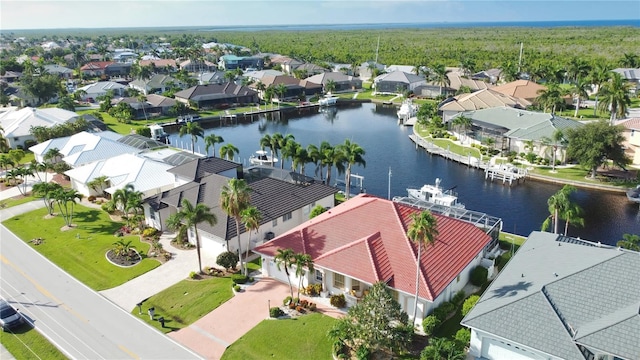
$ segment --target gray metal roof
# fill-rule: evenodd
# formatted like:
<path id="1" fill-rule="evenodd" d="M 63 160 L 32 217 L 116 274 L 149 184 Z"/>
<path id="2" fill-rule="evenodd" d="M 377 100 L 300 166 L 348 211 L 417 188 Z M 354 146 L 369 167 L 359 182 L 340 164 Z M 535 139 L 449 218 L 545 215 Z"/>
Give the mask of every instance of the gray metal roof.
<path id="1" fill-rule="evenodd" d="M 206 176 L 213 174 L 218 174 L 233 169 L 241 167 L 242 165 L 231 161 L 216 157 L 198 158 L 197 159 L 185 162 L 169 170 L 170 172 L 193 181 L 197 181 Z"/>
<path id="2" fill-rule="evenodd" d="M 487 289 L 471 312 L 462 320 L 462 324 L 565 359 L 584 359 L 576 344 L 582 344 L 594 352 L 611 354 L 628 359 L 640 359 L 640 282 L 640 254 L 607 246 L 585 246 L 581 240 L 570 242 L 564 236 L 534 231 L 513 258 Z"/>
<path id="3" fill-rule="evenodd" d="M 167 145 L 163 143 L 158 141 L 141 135 L 135 134 L 130 134 L 122 137 L 117 140 L 120 143 L 131 146 L 141 150 L 154 149 L 162 147 L 167 147 Z"/>
<path id="4" fill-rule="evenodd" d="M 526 140 L 540 141 L 544 138 L 552 139 L 553 135 L 557 129 L 566 134 L 566 130 L 575 128 L 585 125 L 577 121 L 554 116 L 553 115 L 550 119 L 542 121 L 532 126 L 525 128 L 518 128 L 512 129 L 503 135 L 513 138 L 516 138 Z"/>

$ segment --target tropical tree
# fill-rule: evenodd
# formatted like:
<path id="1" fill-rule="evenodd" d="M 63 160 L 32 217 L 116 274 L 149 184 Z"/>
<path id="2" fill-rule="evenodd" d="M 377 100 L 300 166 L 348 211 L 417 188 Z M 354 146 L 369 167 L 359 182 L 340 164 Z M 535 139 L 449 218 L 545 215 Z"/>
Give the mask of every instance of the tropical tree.
<path id="1" fill-rule="evenodd" d="M 50 216 L 54 215 L 54 210 L 55 202 L 54 198 L 56 193 L 63 189 L 61 185 L 57 183 L 51 182 L 39 182 L 34 184 L 32 188 L 32 192 L 33 196 L 40 197 L 43 201 L 45 205 Z"/>
<path id="2" fill-rule="evenodd" d="M 640 237 L 639 235 L 631 234 L 624 234 L 623 236 L 623 240 L 621 240 L 617 242 L 617 246 L 620 247 L 631 250 L 636 251 L 640 251 Z"/>
<path id="3" fill-rule="evenodd" d="M 55 191 L 52 195 L 53 198 L 58 205 L 59 210 L 62 215 L 65 222 L 66 226 L 71 227 L 74 213 L 74 207 L 77 199 L 79 202 L 82 198 L 84 196 L 73 189 L 66 189 L 61 187 Z"/>
<path id="4" fill-rule="evenodd" d="M 220 157 L 224 159 L 226 159 L 232 162 L 236 154 L 239 154 L 239 149 L 232 144 L 228 143 L 220 147 L 219 152 Z"/>
<path id="5" fill-rule="evenodd" d="M 450 81 L 447 75 L 449 71 L 446 68 L 444 64 L 437 64 L 432 67 L 432 77 L 435 84 L 439 86 L 439 91 L 441 96 L 443 93 L 443 87 L 450 85 Z"/>
<path id="6" fill-rule="evenodd" d="M 640 67 L 640 56 L 637 55 L 639 54 L 633 53 L 624 53 L 622 57 L 619 62 L 621 66 L 628 68 L 636 68 Z"/>
<path id="7" fill-rule="evenodd" d="M 7 154 L 0 154 L 0 166 L 5 172 L 5 180 L 7 177 L 9 166 L 14 167 L 15 165 L 15 161 Z"/>
<path id="8" fill-rule="evenodd" d="M 300 298 L 300 290 L 304 285 L 304 278 L 307 271 L 311 273 L 315 270 L 314 267 L 314 263 L 312 258 L 309 254 L 299 253 L 295 253 L 294 256 L 294 263 L 296 267 L 296 271 L 295 273 L 299 280 L 297 291 L 297 297 Z"/>
<path id="9" fill-rule="evenodd" d="M 322 162 L 323 158 L 323 154 L 321 150 L 321 146 L 319 147 L 313 144 L 309 144 L 307 147 L 307 154 L 310 162 L 312 162 L 315 166 L 315 175 L 317 178 L 318 172 L 321 180 L 323 179 L 323 170 L 322 172 L 323 167 Z M 324 142 L 327 143 L 329 142 Z"/>
<path id="10" fill-rule="evenodd" d="M 557 83 L 550 83 L 547 85 L 547 89 L 542 89 L 538 91 L 538 96 L 536 100 L 543 108 L 544 113 L 549 109 L 551 109 L 551 114 L 554 115 L 556 110 L 565 107 L 565 102 L 563 97 L 565 93 L 560 87 Z"/>
<path id="11" fill-rule="evenodd" d="M 310 162 L 310 158 L 307 151 L 304 147 L 300 146 L 298 146 L 292 160 L 292 168 L 294 169 L 299 168 L 299 173 L 302 175 L 306 174 L 305 173 L 305 167 L 306 163 Z"/>
<path id="12" fill-rule="evenodd" d="M 572 86 L 570 90 L 576 100 L 574 115 L 576 119 L 578 116 L 578 112 L 580 108 L 582 98 L 583 99 L 588 99 L 589 95 L 588 96 L 588 92 L 591 88 L 591 83 L 583 78 L 578 78 L 576 82 Z"/>
<path id="13" fill-rule="evenodd" d="M 561 189 L 549 198 L 547 202 L 549 207 L 550 216 L 543 222 L 541 229 L 543 231 L 547 231 L 553 223 L 553 232 L 558 235 L 559 221 L 562 215 L 571 205 L 570 194 L 576 191 L 576 188 L 570 185 L 564 185 L 562 189 Z"/>
<path id="14" fill-rule="evenodd" d="M 416 291 L 414 301 L 413 319 L 415 323 L 417 312 L 417 308 L 419 296 L 419 284 L 421 269 L 421 255 L 423 246 L 425 250 L 431 245 L 435 243 L 438 234 L 436 218 L 427 210 L 417 213 L 410 214 L 412 222 L 407 231 L 407 237 L 417 246 L 418 250 L 416 261 L 416 278 L 415 285 Z"/>
<path id="15" fill-rule="evenodd" d="M 609 80 L 611 74 L 611 70 L 606 64 L 600 63 L 596 63 L 589 75 L 589 80 L 595 87 L 596 92 L 595 97 L 594 116 L 596 116 L 596 112 L 599 107 L 598 96 L 600 89 L 602 84 Z"/>
<path id="16" fill-rule="evenodd" d="M 350 188 L 351 174 L 352 166 L 357 164 L 366 167 L 366 161 L 364 160 L 365 150 L 356 143 L 352 142 L 347 138 L 344 143 L 340 145 L 338 145 L 340 149 L 344 156 L 346 166 L 345 173 L 345 198 L 348 200 L 350 197 Z"/>
<path id="17" fill-rule="evenodd" d="M 26 196 L 27 194 L 27 178 L 28 176 L 32 176 L 34 175 L 33 170 L 29 167 L 26 166 L 22 166 L 15 169 L 15 171 L 17 176 L 22 179 L 22 183 L 17 186 L 19 191 L 21 195 Z"/>
<path id="18" fill-rule="evenodd" d="M 278 249 L 274 259 L 278 271 L 280 271 L 281 267 L 283 268 L 287 277 L 288 282 L 290 289 L 291 298 L 293 298 L 293 291 L 290 276 L 290 270 L 295 259 L 294 257 L 295 253 L 292 249 Z"/>
<path id="19" fill-rule="evenodd" d="M 330 94 L 328 93 L 333 93 L 336 89 L 336 83 L 334 80 L 330 79 L 324 84 L 325 93 Z"/>
<path id="20" fill-rule="evenodd" d="M 45 163 L 41 163 L 34 160 L 32 160 L 29 166 L 40 182 L 47 182 L 47 172 L 50 168 L 49 164 Z M 44 173 L 44 177 L 40 177 L 40 173 Z"/>
<path id="21" fill-rule="evenodd" d="M 472 125 L 472 120 L 464 115 L 460 115 L 460 116 L 455 117 L 452 122 L 453 125 L 458 129 L 462 128 L 464 136 L 466 136 L 467 132 L 467 131 Z"/>
<path id="22" fill-rule="evenodd" d="M 429 343 L 422 351 L 420 357 L 421 360 L 465 360 L 466 355 L 463 347 L 458 346 L 455 341 L 447 338 L 438 338 L 434 337 L 429 339 Z"/>
<path id="23" fill-rule="evenodd" d="M 553 134 L 551 138 L 545 137 L 541 138 L 541 144 L 547 148 L 552 149 L 552 171 L 555 172 L 556 160 L 556 156 L 558 148 L 566 146 L 567 142 L 561 129 L 556 129 Z"/>
<path id="24" fill-rule="evenodd" d="M 331 186 L 331 180 L 332 170 L 334 166 L 339 174 L 344 173 L 346 169 L 345 167 L 346 159 L 344 154 L 339 146 L 334 147 L 327 143 L 324 147 L 322 146 L 325 142 L 321 145 L 321 149 L 323 154 L 323 158 L 322 162 L 327 168 L 326 184 Z"/>
<path id="25" fill-rule="evenodd" d="M 255 231 L 257 235 L 262 219 L 261 213 L 256 206 L 249 206 L 241 212 L 242 222 L 247 230 L 249 238 L 245 259 L 248 259 L 249 255 L 251 240 L 251 231 Z M 244 262 L 247 268 L 247 274 L 248 272 L 248 268 L 247 266 L 248 262 Z"/>
<path id="26" fill-rule="evenodd" d="M 217 222 L 217 218 L 211 211 L 209 207 L 202 203 L 198 203 L 194 206 L 187 198 L 183 199 L 177 213 L 170 215 L 167 221 L 167 225 L 171 224 L 173 230 L 182 225 L 183 225 L 188 229 L 193 227 L 194 231 L 198 260 L 198 267 L 199 273 L 202 273 L 201 254 L 201 248 L 200 239 L 198 231 L 198 225 L 205 222 L 212 226 L 214 226 Z"/>
<path id="27" fill-rule="evenodd" d="M 213 157 L 215 157 L 215 145 L 219 143 L 223 143 L 224 139 L 220 136 L 213 133 L 210 134 L 204 137 L 205 148 L 205 152 L 208 154 L 209 148 L 213 146 Z"/>
<path id="28" fill-rule="evenodd" d="M 632 161 L 626 156 L 623 144 L 625 139 L 623 133 L 624 129 L 620 126 L 611 126 L 605 120 L 590 122 L 577 128 L 569 129 L 565 132 L 568 140 L 567 157 L 575 159 L 591 173 L 591 178 L 595 178 L 597 173 L 597 168 L 603 164 L 609 159 L 619 166 L 623 167 Z"/>
<path id="29" fill-rule="evenodd" d="M 297 151 L 301 146 L 299 143 L 294 140 L 291 140 L 286 142 L 285 146 L 281 148 L 282 160 L 283 161 L 289 159 L 293 160 L 292 161 L 292 166 L 291 171 L 295 170 L 295 165 L 293 161 L 295 158 Z"/>
<path id="30" fill-rule="evenodd" d="M 278 95 L 278 107 L 280 107 L 280 104 L 283 102 L 284 98 L 284 97 L 287 91 L 287 88 L 285 84 L 279 84 L 275 87 L 275 91 Z"/>
<path id="31" fill-rule="evenodd" d="M 618 73 L 612 72 L 609 80 L 603 83 L 598 92 L 598 94 L 602 100 L 599 105 L 601 111 L 610 111 L 610 121 L 612 125 L 617 118 L 624 118 L 631 103 L 629 92 L 632 85 L 628 82 Z"/>
<path id="32" fill-rule="evenodd" d="M 284 151 L 283 149 L 286 147 L 289 142 L 295 142 L 295 138 L 294 135 L 290 134 L 283 135 L 279 133 L 275 133 L 272 137 L 272 142 L 274 139 L 277 140 L 277 144 L 276 149 L 281 149 L 283 152 L 283 159 L 279 159 L 281 160 L 281 169 L 284 169 Z M 276 156 L 278 156 L 277 150 L 276 151 Z"/>
<path id="33" fill-rule="evenodd" d="M 191 137 L 192 149 L 192 153 L 195 153 L 195 145 L 198 137 L 203 137 L 204 131 L 202 127 L 196 122 L 187 122 L 179 128 L 179 136 L 182 137 L 185 135 L 189 135 Z"/>
<path id="34" fill-rule="evenodd" d="M 146 122 L 148 120 L 146 112 L 147 100 L 148 100 L 146 95 L 143 93 L 141 93 L 136 96 L 136 98 L 140 106 L 142 107 L 145 119 Z"/>
<path id="35" fill-rule="evenodd" d="M 577 226 L 584 227 L 584 219 L 582 216 L 584 212 L 582 208 L 578 205 L 574 203 L 569 203 L 567 208 L 560 214 L 560 218 L 565 221 L 564 235 L 567 236 L 568 234 L 568 229 L 570 224 Z"/>
<path id="36" fill-rule="evenodd" d="M 269 148 L 271 153 L 271 162 L 273 165 L 274 155 L 274 144 L 277 148 L 277 142 L 272 139 L 271 135 L 265 133 L 259 141 L 261 149 L 264 150 L 265 148 Z"/>
<path id="37" fill-rule="evenodd" d="M 240 235 L 241 235 L 240 228 L 242 221 L 242 212 L 250 206 L 251 202 L 251 189 L 243 179 L 231 178 L 227 184 L 222 187 L 220 198 L 220 205 L 222 209 L 228 216 L 233 217 L 236 225 L 238 248 L 238 256 L 239 254 L 241 268 L 244 268 L 245 276 L 248 270 L 243 266 L 243 262 Z M 227 244 L 227 251 L 228 249 L 228 242 Z"/>
<path id="38" fill-rule="evenodd" d="M 15 163 L 16 164 L 20 164 L 21 161 L 25 156 L 26 155 L 23 149 L 11 149 L 8 154 Z"/>
<path id="39" fill-rule="evenodd" d="M 127 185 L 119 189 L 114 192 L 112 197 L 112 201 L 115 207 L 122 211 L 129 222 L 130 214 L 136 214 L 143 209 L 142 206 L 142 201 L 143 193 L 139 191 L 136 191 L 133 184 L 127 184 Z"/>

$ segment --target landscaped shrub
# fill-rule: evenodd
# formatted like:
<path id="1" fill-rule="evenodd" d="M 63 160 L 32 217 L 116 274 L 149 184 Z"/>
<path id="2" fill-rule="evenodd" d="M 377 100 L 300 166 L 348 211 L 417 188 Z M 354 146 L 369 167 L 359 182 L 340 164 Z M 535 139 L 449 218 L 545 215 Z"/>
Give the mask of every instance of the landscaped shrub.
<path id="1" fill-rule="evenodd" d="M 335 307 L 340 308 L 342 308 L 346 306 L 346 299 L 343 293 L 338 295 L 332 295 L 330 299 L 330 304 Z"/>
<path id="2" fill-rule="evenodd" d="M 109 202 L 106 202 L 101 205 L 101 209 L 109 213 L 113 213 L 115 211 L 116 207 L 115 203 L 111 201 L 107 201 Z"/>
<path id="3" fill-rule="evenodd" d="M 434 315 L 429 315 L 423 319 L 422 324 L 423 332 L 428 336 L 432 335 L 434 330 L 440 325 L 441 321 Z"/>
<path id="4" fill-rule="evenodd" d="M 303 307 L 298 305 L 298 306 L 295 307 L 296 311 L 298 311 L 300 313 L 304 313 L 304 309 Z"/>
<path id="5" fill-rule="evenodd" d="M 463 348 L 467 347 L 470 343 L 471 333 L 470 329 L 466 328 L 461 328 L 456 332 L 455 336 L 455 340 L 461 348 Z"/>
<path id="6" fill-rule="evenodd" d="M 433 315 L 438 318 L 441 322 L 446 320 L 449 314 L 455 310 L 455 306 L 452 303 L 448 302 L 444 302 L 438 307 L 433 311 Z"/>
<path id="7" fill-rule="evenodd" d="M 231 269 L 235 269 L 236 266 L 239 260 L 238 255 L 232 252 L 224 252 L 220 254 L 219 254 L 216 260 L 216 264 L 217 264 L 223 267 L 227 270 Z"/>
<path id="8" fill-rule="evenodd" d="M 473 285 L 477 286 L 481 286 L 485 284 L 487 280 L 488 273 L 487 269 L 481 266 L 477 266 L 471 271 L 470 276 L 470 281 Z"/>
<path id="9" fill-rule="evenodd" d="M 479 299 L 479 295 L 473 295 L 468 298 L 465 301 L 462 308 L 461 312 L 463 316 L 466 316 L 471 310 L 475 305 Z"/>
<path id="10" fill-rule="evenodd" d="M 277 318 L 284 315 L 284 312 L 278 307 L 271 307 L 270 310 L 270 317 L 273 318 Z"/>
<path id="11" fill-rule="evenodd" d="M 309 306 L 309 310 L 311 311 L 315 311 L 317 307 L 318 306 L 314 303 L 310 303 Z"/>
<path id="12" fill-rule="evenodd" d="M 196 272 L 195 271 L 191 271 L 189 275 L 189 278 L 192 279 L 196 279 L 198 276 Z"/>
<path id="13" fill-rule="evenodd" d="M 464 290 L 461 290 L 457 292 L 452 299 L 451 302 L 457 306 L 461 305 L 464 300 L 466 296 L 466 294 Z"/>
<path id="14" fill-rule="evenodd" d="M 288 304 L 289 309 L 295 309 L 296 305 L 295 303 L 291 302 L 290 301 L 289 306 Z"/>
<path id="15" fill-rule="evenodd" d="M 248 278 L 246 275 L 240 274 L 233 274 L 232 273 L 231 278 L 235 285 L 236 284 L 244 284 L 248 282 Z"/>
<path id="16" fill-rule="evenodd" d="M 283 301 L 283 305 L 289 305 L 291 302 L 292 298 L 291 296 L 287 296 Z"/>
<path id="17" fill-rule="evenodd" d="M 368 347 L 364 346 L 361 346 L 357 348 L 356 353 L 356 358 L 359 360 L 364 360 L 368 359 L 370 355 L 370 351 Z"/>
<path id="18" fill-rule="evenodd" d="M 300 300 L 298 297 L 296 297 L 292 299 L 292 302 L 297 305 L 299 304 Z"/>
<path id="19" fill-rule="evenodd" d="M 93 203 L 96 199 L 97 198 L 93 195 L 91 195 L 87 197 L 87 199 L 88 201 Z"/>
<path id="20" fill-rule="evenodd" d="M 308 302 L 307 300 L 303 300 L 301 301 L 300 302 L 300 306 L 304 307 L 302 308 L 307 308 L 309 303 Z"/>
<path id="21" fill-rule="evenodd" d="M 154 237 L 158 234 L 158 230 L 156 228 L 150 227 L 145 229 L 144 229 L 142 233 L 143 237 L 148 238 Z"/>
<path id="22" fill-rule="evenodd" d="M 233 288 L 234 291 L 236 292 L 240 292 L 241 288 L 239 285 L 235 285 Z"/>

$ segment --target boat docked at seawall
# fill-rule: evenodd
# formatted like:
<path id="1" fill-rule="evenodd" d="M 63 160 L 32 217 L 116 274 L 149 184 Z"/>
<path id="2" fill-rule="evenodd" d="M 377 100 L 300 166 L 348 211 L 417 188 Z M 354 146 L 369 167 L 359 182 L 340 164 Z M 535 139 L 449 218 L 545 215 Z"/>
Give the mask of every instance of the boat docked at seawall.
<path id="1" fill-rule="evenodd" d="M 408 188 L 407 191 L 409 197 L 431 203 L 455 208 L 464 209 L 465 205 L 458 202 L 457 194 L 450 189 L 444 191 L 440 186 L 441 179 L 436 178 L 435 185 L 425 184 L 419 189 Z"/>
<path id="2" fill-rule="evenodd" d="M 640 204 L 640 185 L 638 185 L 634 188 L 630 189 L 626 192 L 626 195 L 629 201 L 634 202 Z"/>
<path id="3" fill-rule="evenodd" d="M 418 107 L 419 106 L 415 104 L 414 105 L 412 100 L 411 99 L 408 99 L 404 100 L 400 108 L 397 113 L 398 119 L 400 121 L 405 121 L 417 115 Z"/>
<path id="4" fill-rule="evenodd" d="M 335 96 L 334 97 L 331 93 L 327 93 L 326 95 L 318 100 L 318 104 L 321 106 L 332 106 L 336 105 L 337 101 L 340 98 Z"/>
<path id="5" fill-rule="evenodd" d="M 278 162 L 277 158 L 273 157 L 265 151 L 263 150 L 259 150 L 250 156 L 249 161 L 252 165 L 258 165 L 273 166 Z"/>
<path id="6" fill-rule="evenodd" d="M 163 127 L 161 125 L 155 124 L 151 124 L 153 125 L 149 125 L 151 136 L 150 134 L 150 138 L 166 144 L 169 144 L 169 135 L 165 132 Z"/>

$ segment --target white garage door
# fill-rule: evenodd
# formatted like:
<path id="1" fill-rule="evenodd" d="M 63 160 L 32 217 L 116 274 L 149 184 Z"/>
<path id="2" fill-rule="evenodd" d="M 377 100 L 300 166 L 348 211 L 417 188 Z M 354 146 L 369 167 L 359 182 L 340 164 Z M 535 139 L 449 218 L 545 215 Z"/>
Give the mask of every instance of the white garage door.
<path id="1" fill-rule="evenodd" d="M 536 359 L 533 353 L 529 353 L 524 351 L 517 346 L 513 344 L 509 344 L 501 342 L 497 340 L 489 338 L 483 338 L 483 347 L 482 356 L 488 359 L 496 359 L 523 360 L 527 360 Z"/>

